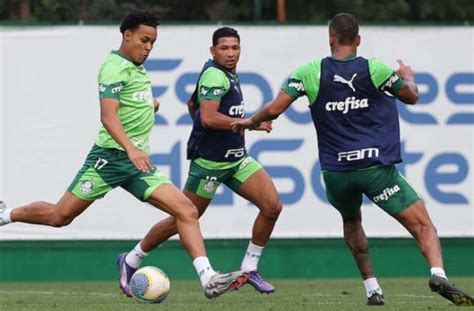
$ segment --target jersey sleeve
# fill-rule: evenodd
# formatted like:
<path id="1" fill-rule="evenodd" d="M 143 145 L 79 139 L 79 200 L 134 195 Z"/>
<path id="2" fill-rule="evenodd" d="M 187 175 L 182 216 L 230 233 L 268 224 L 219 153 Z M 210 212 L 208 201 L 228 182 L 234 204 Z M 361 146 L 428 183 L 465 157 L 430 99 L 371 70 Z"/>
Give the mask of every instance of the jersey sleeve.
<path id="1" fill-rule="evenodd" d="M 216 68 L 210 67 L 201 75 L 198 85 L 197 95 L 199 102 L 206 100 L 214 100 L 220 102 L 222 98 L 228 91 L 230 87 L 230 84 L 229 80 L 224 72 Z"/>
<path id="2" fill-rule="evenodd" d="M 110 98 L 120 100 L 120 93 L 127 83 L 128 77 L 127 72 L 125 68 L 118 68 L 115 64 L 111 63 L 107 63 L 102 66 L 100 71 L 98 79 L 99 87 L 99 99 Z"/>
<path id="3" fill-rule="evenodd" d="M 298 67 L 291 75 L 287 82 L 283 85 L 282 90 L 283 91 L 295 99 L 305 95 L 307 96 L 311 105 L 315 100 L 319 91 L 319 80 L 321 64 L 320 60 L 304 64 Z"/>
<path id="4" fill-rule="evenodd" d="M 372 81 L 376 88 L 382 91 L 387 91 L 392 94 L 396 94 L 400 90 L 404 83 L 403 79 L 399 78 L 395 71 L 391 68 L 382 62 L 373 58 L 372 60 L 369 60 L 369 69 Z"/>

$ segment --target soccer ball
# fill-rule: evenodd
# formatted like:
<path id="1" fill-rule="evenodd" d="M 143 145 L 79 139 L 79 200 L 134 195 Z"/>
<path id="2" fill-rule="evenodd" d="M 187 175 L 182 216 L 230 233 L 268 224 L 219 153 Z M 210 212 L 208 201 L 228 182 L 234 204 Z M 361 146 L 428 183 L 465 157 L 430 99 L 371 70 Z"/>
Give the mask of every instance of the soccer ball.
<path id="1" fill-rule="evenodd" d="M 147 266 L 139 269 L 133 275 L 130 281 L 130 286 L 132 294 L 138 299 L 142 301 L 153 303 L 159 303 L 163 301 L 168 295 L 170 290 L 170 281 L 168 277 L 165 272 L 160 269 L 156 267 L 151 266 Z"/>

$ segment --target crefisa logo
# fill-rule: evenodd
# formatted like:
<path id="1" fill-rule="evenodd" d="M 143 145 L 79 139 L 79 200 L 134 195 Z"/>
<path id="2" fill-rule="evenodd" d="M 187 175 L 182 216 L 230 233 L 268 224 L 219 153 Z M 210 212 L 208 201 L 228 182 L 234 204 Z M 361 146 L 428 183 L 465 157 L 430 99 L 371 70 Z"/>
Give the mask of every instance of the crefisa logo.
<path id="1" fill-rule="evenodd" d="M 390 197 L 402 189 L 397 185 L 393 186 L 395 187 L 389 187 L 383 190 L 383 192 L 377 196 L 373 197 L 373 202 L 376 203 L 382 201 L 387 201 Z"/>

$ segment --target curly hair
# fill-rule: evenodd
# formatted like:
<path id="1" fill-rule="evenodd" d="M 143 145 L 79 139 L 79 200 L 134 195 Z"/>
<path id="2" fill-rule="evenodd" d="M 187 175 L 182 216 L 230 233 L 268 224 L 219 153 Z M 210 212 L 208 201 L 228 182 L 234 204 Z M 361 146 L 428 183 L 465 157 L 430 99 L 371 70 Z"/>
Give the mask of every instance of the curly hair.
<path id="1" fill-rule="evenodd" d="M 159 24 L 157 15 L 153 12 L 145 10 L 134 10 L 124 18 L 120 26 L 120 31 L 122 34 L 127 30 L 134 30 L 140 26 L 140 25 L 144 25 L 148 26 L 157 27 Z"/>

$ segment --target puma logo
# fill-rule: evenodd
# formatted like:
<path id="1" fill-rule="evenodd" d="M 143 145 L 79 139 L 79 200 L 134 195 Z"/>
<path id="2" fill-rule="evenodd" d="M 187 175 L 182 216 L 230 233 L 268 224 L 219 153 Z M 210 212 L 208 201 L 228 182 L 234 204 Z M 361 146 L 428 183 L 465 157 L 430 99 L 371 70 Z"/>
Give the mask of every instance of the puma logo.
<path id="1" fill-rule="evenodd" d="M 342 77 L 338 75 L 334 75 L 333 80 L 334 82 L 338 82 L 340 83 L 347 84 L 355 93 L 355 89 L 352 83 L 354 79 L 357 75 L 357 73 L 354 73 L 352 77 L 349 81 Z"/>

